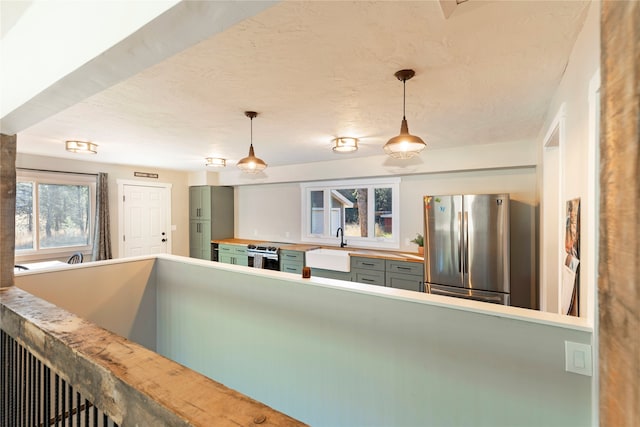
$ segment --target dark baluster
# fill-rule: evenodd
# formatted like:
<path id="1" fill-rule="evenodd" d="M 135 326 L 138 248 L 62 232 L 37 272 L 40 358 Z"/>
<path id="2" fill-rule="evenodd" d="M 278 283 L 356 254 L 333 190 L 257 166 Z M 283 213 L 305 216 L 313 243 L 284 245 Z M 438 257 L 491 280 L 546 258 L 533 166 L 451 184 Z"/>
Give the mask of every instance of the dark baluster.
<path id="1" fill-rule="evenodd" d="M 4 331 L 0 330 L 0 339 L 1 345 L 0 349 L 1 355 L 0 367 L 1 371 L 1 388 L 5 391 L 0 398 L 1 402 L 1 420 L 3 426 L 8 424 L 7 412 L 8 410 L 8 372 L 10 367 L 8 365 L 9 361 L 8 348 L 9 343 L 7 337 L 7 335 Z"/>
<path id="2" fill-rule="evenodd" d="M 81 419 L 82 421 L 81 414 L 81 396 L 79 392 L 77 392 L 76 395 L 76 404 L 77 410 L 76 415 L 77 415 L 76 419 L 78 427 L 81 427 Z"/>
<path id="3" fill-rule="evenodd" d="M 7 367 L 8 360 L 7 349 L 7 344 L 6 335 L 4 331 L 0 330 L 0 350 L 1 354 L 0 365 L 0 385 L 1 389 L 5 391 L 0 398 L 0 420 L 2 423 L 2 425 L 7 425 L 6 413 L 7 411 L 7 393 L 8 387 L 6 379 Z"/>
<path id="4" fill-rule="evenodd" d="M 44 383 L 44 405 L 43 424 L 50 425 L 51 401 L 51 371 L 48 366 L 44 365 L 44 377 L 43 375 Z"/>
<path id="5" fill-rule="evenodd" d="M 98 427 L 98 422 L 99 418 L 98 413 L 98 409 L 94 404 L 93 409 L 93 423 L 94 427 Z"/>
<path id="6" fill-rule="evenodd" d="M 19 422 L 18 425 L 22 427 L 25 426 L 25 419 L 26 415 L 25 406 L 26 400 L 25 365 L 25 352 L 23 347 L 19 344 L 19 367 L 18 371 L 19 379 L 18 387 L 19 387 L 18 393 L 19 397 L 19 407 L 18 418 Z"/>
<path id="7" fill-rule="evenodd" d="M 66 389 L 67 385 L 65 380 L 61 380 L 61 409 L 59 417 L 61 418 L 61 425 L 65 426 L 63 425 L 67 422 L 65 420 L 67 415 L 66 414 Z"/>
<path id="8" fill-rule="evenodd" d="M 34 413 L 34 376 L 34 358 L 32 354 L 28 351 L 28 373 L 29 371 L 28 380 L 28 401 L 27 422 L 27 426 L 32 427 L 34 420 L 33 412 Z"/>
<path id="9" fill-rule="evenodd" d="M 73 395 L 74 391 L 72 386 L 73 385 L 69 384 L 69 390 L 68 399 L 69 411 L 68 420 L 69 427 L 73 427 L 73 416 L 74 412 L 73 403 Z"/>
<path id="10" fill-rule="evenodd" d="M 109 419 L 107 415 L 103 413 L 103 427 L 107 427 L 109 426 L 108 422 L 109 424 Z"/>
<path id="11" fill-rule="evenodd" d="M 55 400 L 54 403 L 54 416 L 55 426 L 58 427 L 59 425 L 58 421 L 59 419 L 59 383 L 60 379 L 58 374 L 56 372 L 55 376 L 54 395 Z"/>
<path id="12" fill-rule="evenodd" d="M 85 427 L 88 427 L 89 425 L 89 410 L 90 406 L 89 401 L 85 399 L 85 405 L 84 409 L 85 415 Z"/>
<path id="13" fill-rule="evenodd" d="M 42 412 L 43 408 L 42 389 L 42 364 L 39 359 L 37 362 L 37 421 L 37 426 L 42 425 Z"/>

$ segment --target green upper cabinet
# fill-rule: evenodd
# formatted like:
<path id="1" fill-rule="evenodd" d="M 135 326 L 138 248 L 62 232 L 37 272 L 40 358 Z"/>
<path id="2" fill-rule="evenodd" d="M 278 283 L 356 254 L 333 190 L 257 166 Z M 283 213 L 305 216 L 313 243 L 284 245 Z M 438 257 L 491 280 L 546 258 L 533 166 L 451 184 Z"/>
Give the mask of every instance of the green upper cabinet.
<path id="1" fill-rule="evenodd" d="M 233 187 L 211 186 L 193 186 L 189 188 L 190 257 L 211 260 L 211 239 L 234 238 L 234 192 Z"/>
<path id="2" fill-rule="evenodd" d="M 206 220 L 211 219 L 212 209 L 212 193 L 216 187 L 208 186 L 193 186 L 189 188 L 190 212 L 189 216 L 191 220 Z M 223 188 L 222 186 L 217 188 Z"/>

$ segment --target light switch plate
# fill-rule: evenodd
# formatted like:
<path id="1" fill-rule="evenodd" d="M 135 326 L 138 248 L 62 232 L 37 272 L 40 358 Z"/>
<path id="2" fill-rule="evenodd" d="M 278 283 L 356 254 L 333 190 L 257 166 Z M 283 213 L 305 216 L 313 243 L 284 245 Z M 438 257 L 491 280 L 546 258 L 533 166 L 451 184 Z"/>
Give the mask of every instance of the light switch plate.
<path id="1" fill-rule="evenodd" d="M 592 376 L 592 349 L 591 345 L 566 341 L 565 342 L 565 369 L 566 371 L 588 376 Z"/>

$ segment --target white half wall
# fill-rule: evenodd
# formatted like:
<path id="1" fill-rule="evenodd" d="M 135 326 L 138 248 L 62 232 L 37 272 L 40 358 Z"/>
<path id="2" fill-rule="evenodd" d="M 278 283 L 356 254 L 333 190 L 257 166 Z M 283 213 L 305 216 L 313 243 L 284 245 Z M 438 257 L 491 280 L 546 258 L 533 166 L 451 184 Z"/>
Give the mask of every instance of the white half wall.
<path id="1" fill-rule="evenodd" d="M 157 260 L 158 324 L 158 352 L 201 373 L 311 425 L 332 426 L 580 426 L 591 426 L 591 377 L 565 372 L 565 341 L 591 345 L 592 333 L 583 319 L 353 283 L 316 278 L 304 279 L 291 274 L 209 262 L 162 256 Z"/>
<path id="2" fill-rule="evenodd" d="M 148 257 L 123 261 L 107 261 L 69 265 L 43 270 L 22 272 L 15 276 L 15 286 L 108 330 L 131 340 L 151 350 L 156 352 L 156 284 L 155 259 Z"/>

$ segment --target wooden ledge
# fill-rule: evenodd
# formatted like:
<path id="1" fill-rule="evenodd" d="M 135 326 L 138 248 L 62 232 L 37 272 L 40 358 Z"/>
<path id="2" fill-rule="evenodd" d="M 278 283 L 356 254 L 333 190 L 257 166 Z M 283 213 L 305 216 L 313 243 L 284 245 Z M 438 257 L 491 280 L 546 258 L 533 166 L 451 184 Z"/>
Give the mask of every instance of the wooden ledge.
<path id="1" fill-rule="evenodd" d="M 18 288 L 0 288 L 0 327 L 91 400 L 120 425 L 225 426 L 231 425 L 246 426 L 303 426 L 304 424 L 244 395 L 124 338 L 99 327 Z"/>

